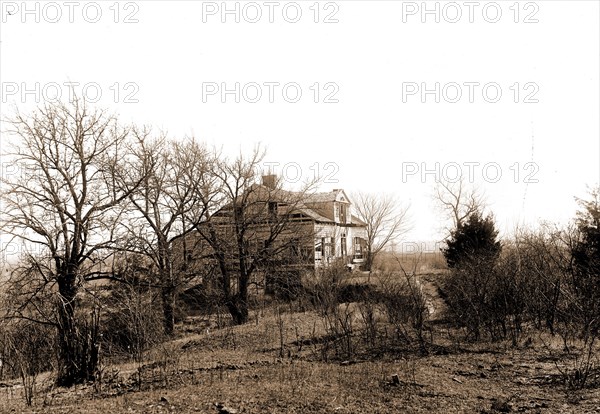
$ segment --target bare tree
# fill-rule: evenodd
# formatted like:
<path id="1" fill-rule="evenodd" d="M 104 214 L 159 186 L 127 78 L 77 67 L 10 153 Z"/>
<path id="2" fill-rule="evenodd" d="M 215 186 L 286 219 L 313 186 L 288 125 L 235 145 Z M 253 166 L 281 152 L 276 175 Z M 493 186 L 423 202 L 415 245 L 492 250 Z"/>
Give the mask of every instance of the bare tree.
<path id="1" fill-rule="evenodd" d="M 133 155 L 133 168 L 139 176 L 141 183 L 128 197 L 132 209 L 127 220 L 121 224 L 126 230 L 127 245 L 122 248 L 141 254 L 150 259 L 156 274 L 155 285 L 160 286 L 164 319 L 164 329 L 167 336 L 173 333 L 175 320 L 174 309 L 178 289 L 186 281 L 180 269 L 174 269 L 174 253 L 172 247 L 173 240 L 190 232 L 204 216 L 203 208 L 209 206 L 197 201 L 196 196 L 203 191 L 202 184 L 206 181 L 205 176 L 211 173 L 212 161 L 207 150 L 193 139 L 180 143 L 169 142 L 164 136 L 157 139 L 150 138 L 151 131 L 145 130 L 135 131 L 139 144 Z"/>
<path id="2" fill-rule="evenodd" d="M 477 211 L 481 213 L 485 205 L 485 197 L 475 188 L 468 188 L 461 176 L 461 179 L 455 182 L 445 181 L 438 181 L 434 191 L 434 197 L 439 203 L 442 208 L 453 222 L 453 226 L 449 231 L 460 227 L 471 214 Z"/>
<path id="3" fill-rule="evenodd" d="M 353 196 L 355 212 L 360 219 L 366 223 L 366 256 L 365 269 L 371 271 L 374 260 L 378 253 L 382 251 L 387 245 L 396 241 L 411 228 L 408 217 L 409 206 L 401 205 L 393 196 L 386 194 L 377 194 L 358 192 Z"/>
<path id="4" fill-rule="evenodd" d="M 4 210 L 0 220 L 2 231 L 30 247 L 19 271 L 14 273 L 28 278 L 27 293 L 31 299 L 27 304 L 36 307 L 35 298 L 55 298 L 54 312 L 42 321 L 57 328 L 58 384 L 67 386 L 92 378 L 97 360 L 81 352 L 92 352 L 87 345 L 82 346 L 75 317 L 79 292 L 86 281 L 104 276 L 98 270 L 107 249 L 114 245 L 114 225 L 118 218 L 118 211 L 114 208 L 129 196 L 131 190 L 123 191 L 115 185 L 118 180 L 127 180 L 127 176 L 116 171 L 127 172 L 118 164 L 126 159 L 124 152 L 130 130 L 120 127 L 116 118 L 100 110 L 90 110 L 84 102 L 75 99 L 72 103 L 45 104 L 28 116 L 18 113 L 8 120 L 8 135 L 14 139 L 14 151 L 8 154 L 9 159 L 19 167 L 19 173 L 3 176 L 2 202 Z M 136 183 L 128 183 L 128 189 L 135 188 Z M 21 316 L 29 317 L 21 308 Z"/>
<path id="5" fill-rule="evenodd" d="M 282 189 L 282 181 L 272 176 L 272 182 L 261 185 L 260 164 L 266 152 L 258 146 L 248 157 L 241 155 L 233 160 L 221 158 L 214 168 L 215 185 L 219 190 L 219 195 L 207 200 L 205 190 L 199 197 L 205 204 L 205 220 L 196 227 L 201 237 L 212 249 L 214 261 L 218 269 L 222 304 L 226 306 L 236 324 L 247 323 L 249 308 L 248 301 L 250 284 L 255 273 L 273 266 L 284 266 L 288 253 L 299 255 L 305 240 L 307 222 L 303 222 L 302 215 L 299 211 L 307 194 L 315 188 L 316 181 L 306 182 L 299 191 L 291 192 Z M 311 234 L 310 245 L 314 248 L 314 241 Z"/>
<path id="6" fill-rule="evenodd" d="M 579 233 L 576 227 L 572 223 L 564 227 L 547 223 L 541 223 L 538 229 L 516 229 L 512 244 L 505 241 L 509 253 L 515 256 L 518 263 L 518 270 L 524 283 L 525 287 L 520 286 L 520 291 L 526 296 L 528 308 L 536 328 L 541 330 L 545 325 L 554 336 L 560 314 L 560 301 L 564 296 L 570 280 L 569 274 L 573 272 L 573 261 L 571 253 L 579 237 Z"/>

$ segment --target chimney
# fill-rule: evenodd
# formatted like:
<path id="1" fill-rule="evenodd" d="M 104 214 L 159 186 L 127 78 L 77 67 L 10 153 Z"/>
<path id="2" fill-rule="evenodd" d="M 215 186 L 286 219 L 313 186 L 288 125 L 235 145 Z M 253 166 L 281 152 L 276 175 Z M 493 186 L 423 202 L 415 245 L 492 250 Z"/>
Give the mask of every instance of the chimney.
<path id="1" fill-rule="evenodd" d="M 270 189 L 275 189 L 277 178 L 278 177 L 274 174 L 270 174 L 268 175 L 264 175 L 262 178 L 262 184 L 266 187 Z"/>

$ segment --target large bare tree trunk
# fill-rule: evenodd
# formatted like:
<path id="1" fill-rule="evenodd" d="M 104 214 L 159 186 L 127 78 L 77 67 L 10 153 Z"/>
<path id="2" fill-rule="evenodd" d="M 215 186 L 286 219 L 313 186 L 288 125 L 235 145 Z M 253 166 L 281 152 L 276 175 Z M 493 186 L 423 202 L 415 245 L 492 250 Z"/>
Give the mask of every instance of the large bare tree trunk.
<path id="1" fill-rule="evenodd" d="M 374 259 L 373 255 L 371 251 L 368 251 L 366 255 L 365 265 L 364 266 L 366 271 L 369 271 L 370 274 L 373 264 L 373 259 Z"/>
<path id="2" fill-rule="evenodd" d="M 77 340 L 77 336 L 75 318 L 75 298 L 77 291 L 73 280 L 68 276 L 59 280 L 59 299 L 57 304 L 58 324 L 57 332 L 58 352 L 58 374 L 56 382 L 58 386 L 70 386 L 83 381 L 79 372 L 76 359 L 77 348 L 76 344 Z"/>
<path id="3" fill-rule="evenodd" d="M 70 269 L 65 275 L 58 278 L 59 292 L 59 299 L 57 305 L 58 324 L 57 328 L 58 358 L 58 373 L 56 381 L 57 385 L 66 387 L 94 379 L 98 363 L 98 324 L 96 312 L 92 312 L 92 319 L 89 324 L 79 325 L 76 319 L 76 297 L 78 290 L 76 282 L 76 270 Z"/>
<path id="4" fill-rule="evenodd" d="M 159 282 L 161 285 L 161 293 L 163 316 L 163 323 L 165 335 L 169 336 L 173 335 L 175 322 L 175 305 L 177 288 L 172 268 L 172 257 L 167 243 L 164 237 L 158 242 L 161 246 L 159 249 L 159 262 L 161 263 L 161 267 L 159 271 Z"/>
<path id="5" fill-rule="evenodd" d="M 238 294 L 226 302 L 226 305 L 230 314 L 235 325 L 241 325 L 247 323 L 248 317 L 249 312 L 247 302 L 242 299 Z"/>
<path id="6" fill-rule="evenodd" d="M 174 331 L 175 319 L 175 297 L 176 299 L 175 288 L 172 286 L 164 286 L 161 293 L 162 299 L 163 315 L 164 333 L 167 335 L 172 335 Z"/>
<path id="7" fill-rule="evenodd" d="M 234 324 L 239 325 L 244 324 L 248 322 L 249 313 L 248 300 L 248 286 L 249 278 L 247 275 L 243 275 L 238 279 L 239 286 L 239 290 L 238 294 L 234 296 L 229 300 L 227 302 L 227 306 L 230 313 L 232 317 Z"/>

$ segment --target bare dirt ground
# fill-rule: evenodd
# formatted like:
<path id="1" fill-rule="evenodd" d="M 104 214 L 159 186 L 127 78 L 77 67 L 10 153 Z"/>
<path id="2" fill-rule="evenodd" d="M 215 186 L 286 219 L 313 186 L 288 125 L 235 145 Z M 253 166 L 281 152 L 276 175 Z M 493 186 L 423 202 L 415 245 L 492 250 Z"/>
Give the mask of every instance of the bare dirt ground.
<path id="1" fill-rule="evenodd" d="M 590 382 L 594 386 L 578 391 L 570 390 L 563 382 L 562 373 L 576 362 L 562 355 L 560 340 L 532 332 L 517 348 L 508 343 L 464 343 L 460 331 L 445 325 L 442 317 L 446 303 L 437 295 L 436 274 L 420 275 L 420 280 L 432 311 L 429 334 L 432 341 L 426 356 L 415 352 L 383 353 L 375 358 L 368 350 L 358 353 L 350 360 L 322 360 L 322 345 L 315 339 L 325 332 L 320 317 L 312 311 L 301 311 L 287 305 L 267 306 L 253 313 L 251 323 L 243 326 L 216 329 L 211 319 L 195 318 L 180 327 L 181 337 L 149 352 L 144 363 L 107 364 L 103 368 L 102 381 L 70 389 L 51 388 L 49 376 L 39 376 L 34 406 L 26 407 L 22 397 L 22 386 L 16 381 L 0 386 L 0 412 L 99 413 L 340 413 L 487 413 L 510 412 L 539 413 L 600 413 L 600 380 L 597 370 Z"/>

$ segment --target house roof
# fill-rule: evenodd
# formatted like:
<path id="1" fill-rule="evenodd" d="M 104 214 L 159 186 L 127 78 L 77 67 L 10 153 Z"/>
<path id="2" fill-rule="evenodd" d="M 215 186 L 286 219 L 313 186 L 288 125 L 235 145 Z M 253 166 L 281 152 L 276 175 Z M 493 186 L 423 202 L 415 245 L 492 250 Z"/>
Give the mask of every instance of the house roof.
<path id="1" fill-rule="evenodd" d="M 327 208 L 327 203 L 334 202 L 350 203 L 348 197 L 342 189 L 338 189 L 328 192 L 322 192 L 302 195 L 301 193 L 292 191 L 284 190 L 279 188 L 273 189 L 261 184 L 256 184 L 252 186 L 252 190 L 258 199 L 270 200 L 282 202 L 289 200 L 294 205 L 293 209 L 320 223 L 335 223 L 333 209 Z M 364 222 L 354 215 L 351 215 L 351 226 L 367 226 Z M 218 210 L 221 211 L 226 210 L 231 208 L 231 203 Z M 297 198 L 301 196 L 301 199 Z"/>
<path id="2" fill-rule="evenodd" d="M 338 189 L 328 192 L 322 192 L 311 194 L 306 197 L 305 203 L 309 204 L 312 203 L 318 203 L 338 201 L 342 201 L 348 202 L 348 198 L 345 193 L 342 189 Z"/>
<path id="3" fill-rule="evenodd" d="M 315 193 L 310 195 L 306 198 L 306 202 L 309 203 L 315 203 L 328 202 L 335 201 L 336 195 L 334 192 L 321 192 L 319 193 Z"/>
<path id="4" fill-rule="evenodd" d="M 301 207 L 297 209 L 299 211 L 303 214 L 304 214 L 318 222 L 333 223 L 333 220 L 320 214 L 316 211 L 313 209 L 305 207 Z"/>
<path id="5" fill-rule="evenodd" d="M 266 197 L 269 199 L 275 200 L 277 198 L 287 198 L 295 196 L 298 196 L 299 193 L 297 192 L 285 190 L 280 188 L 272 189 L 262 184 L 255 184 L 251 186 L 251 191 L 258 197 Z"/>
<path id="6" fill-rule="evenodd" d="M 351 215 L 351 220 L 352 224 L 355 224 L 359 226 L 367 226 L 367 224 L 358 217 L 354 215 Z"/>

